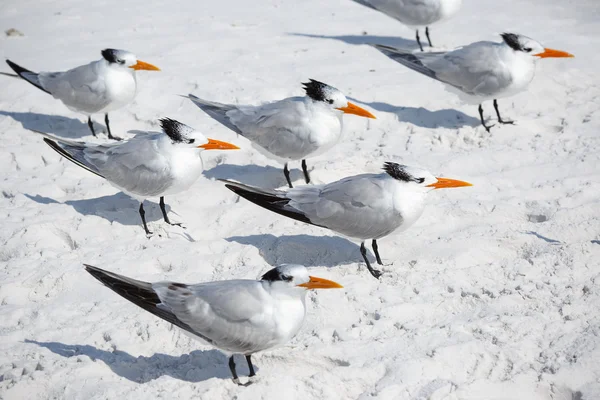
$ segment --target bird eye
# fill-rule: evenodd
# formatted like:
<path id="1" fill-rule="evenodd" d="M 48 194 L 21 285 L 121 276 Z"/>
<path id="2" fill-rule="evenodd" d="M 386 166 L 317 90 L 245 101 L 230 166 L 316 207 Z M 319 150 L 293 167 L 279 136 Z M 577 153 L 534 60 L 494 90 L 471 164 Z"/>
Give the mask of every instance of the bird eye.
<path id="1" fill-rule="evenodd" d="M 282 280 L 283 280 L 287 282 L 293 281 L 292 280 L 293 278 L 291 276 L 283 275 L 281 276 Z"/>
<path id="2" fill-rule="evenodd" d="M 331 99 L 330 99 L 326 101 L 330 104 L 333 104 L 334 101 Z"/>
<path id="3" fill-rule="evenodd" d="M 532 48 L 527 48 L 529 47 L 522 49 L 526 52 L 531 52 L 532 50 Z"/>
<path id="4" fill-rule="evenodd" d="M 189 139 L 188 142 L 188 144 L 193 144 L 195 141 L 195 139 Z"/>
<path id="5" fill-rule="evenodd" d="M 118 63 L 122 65 L 125 64 L 125 60 L 117 60 Z"/>
<path id="6" fill-rule="evenodd" d="M 418 178 L 417 177 L 416 182 L 420 184 L 424 182 L 426 180 L 423 178 Z"/>

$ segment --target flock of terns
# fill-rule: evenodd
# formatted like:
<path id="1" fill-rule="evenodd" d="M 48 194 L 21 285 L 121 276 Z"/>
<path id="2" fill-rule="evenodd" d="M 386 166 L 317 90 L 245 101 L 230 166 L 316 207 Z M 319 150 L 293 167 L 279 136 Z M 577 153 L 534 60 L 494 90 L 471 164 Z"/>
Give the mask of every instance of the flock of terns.
<path id="1" fill-rule="evenodd" d="M 327 84 L 312 79 L 304 84 L 305 96 L 288 98 L 256 106 L 224 104 L 202 99 L 191 94 L 186 96 L 210 117 L 250 141 L 257 150 L 284 165 L 283 170 L 289 189 L 285 191 L 255 187 L 223 179 L 225 186 L 240 196 L 264 208 L 292 219 L 319 226 L 361 241 L 360 251 L 370 273 L 377 279 L 382 274 L 369 263 L 365 242 L 370 239 L 377 263 L 382 264 L 376 240 L 413 225 L 423 212 L 426 194 L 435 189 L 472 186 L 465 181 L 435 177 L 429 171 L 385 161 L 382 173 L 351 176 L 328 184 L 293 186 L 288 167 L 289 161 L 300 161 L 306 183 L 311 183 L 306 159 L 324 153 L 341 139 L 343 114 L 375 118 L 369 111 L 349 102 L 341 91 Z M 100 60 L 62 72 L 35 73 L 7 60 L 18 76 L 62 102 L 70 109 L 87 115 L 90 131 L 96 136 L 91 114 L 104 114 L 108 137 L 117 141 L 100 145 L 64 139 L 39 131 L 46 143 L 65 158 L 106 180 L 140 202 L 139 212 L 145 232 L 150 235 L 143 205 L 144 199 L 159 197 L 164 221 L 172 225 L 165 208 L 164 197 L 185 191 L 197 180 L 202 171 L 201 152 L 205 150 L 232 150 L 240 148 L 232 144 L 209 138 L 189 126 L 169 118 L 160 119 L 162 133 L 142 133 L 123 141 L 111 133 L 108 114 L 130 103 L 136 95 L 136 70 L 160 71 L 153 65 L 139 60 L 131 53 L 123 50 L 105 49 Z M 309 275 L 304 265 L 282 265 L 265 273 L 260 280 L 228 280 L 189 285 L 171 282 L 146 283 L 87 265 L 86 270 L 102 283 L 126 299 L 229 354 L 229 366 L 235 383 L 240 384 L 232 354 L 243 354 L 248 364 L 250 379 L 244 385 L 252 383 L 255 372 L 251 359 L 252 354 L 284 344 L 297 334 L 304 320 L 306 289 L 342 288 L 338 283 Z M 486 125 L 481 102 L 492 99 L 499 123 L 513 123 L 501 118 L 496 100 L 524 91 L 534 77 L 536 59 L 552 57 L 574 57 L 566 52 L 545 48 L 533 39 L 518 34 L 503 33 L 501 42 L 476 42 L 449 52 L 424 51 L 417 29 L 423 26 L 430 46 L 429 25 L 453 15 L 460 7 L 462 0 L 353 0 L 417 28 L 416 38 L 422 53 L 373 44 L 377 50 L 406 67 L 440 82 L 466 102 L 479 105 L 480 121 L 488 133 L 492 125 Z"/>

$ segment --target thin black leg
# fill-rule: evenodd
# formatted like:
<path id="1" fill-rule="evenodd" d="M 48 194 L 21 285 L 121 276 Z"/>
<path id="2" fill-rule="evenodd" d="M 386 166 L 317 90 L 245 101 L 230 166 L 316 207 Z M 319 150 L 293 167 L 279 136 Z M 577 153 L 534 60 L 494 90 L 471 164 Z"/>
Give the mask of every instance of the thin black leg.
<path id="1" fill-rule="evenodd" d="M 171 223 L 168 217 L 167 212 L 165 206 L 164 200 L 164 196 L 162 196 L 161 195 L 159 204 L 162 212 L 163 216 L 165 222 L 171 225 L 177 226 L 181 226 L 181 223 Z"/>
<path id="2" fill-rule="evenodd" d="M 421 44 L 418 30 L 417 28 L 416 33 L 416 40 L 418 44 L 421 51 L 423 51 L 423 48 Z"/>
<path id="3" fill-rule="evenodd" d="M 285 163 L 284 168 L 284 174 L 286 178 L 287 182 L 289 186 L 289 188 L 293 188 L 292 182 L 291 181 L 288 167 L 288 163 Z"/>
<path id="4" fill-rule="evenodd" d="M 302 165 L 302 169 L 305 177 L 305 181 L 308 185 L 310 182 L 310 178 L 309 173 L 307 169 L 306 161 L 303 158 L 301 165 Z"/>
<path id="5" fill-rule="evenodd" d="M 360 251 L 366 264 L 369 271 L 372 275 L 373 276 L 378 279 L 383 274 L 378 270 L 376 270 L 372 268 L 369 261 L 367 257 L 367 251 L 363 241 L 361 244 Z"/>
<path id="6" fill-rule="evenodd" d="M 118 140 L 122 140 L 121 138 L 112 136 L 110 128 L 109 121 L 108 113 L 106 113 L 105 116 L 105 123 L 107 128 L 108 136 L 109 139 Z"/>
<path id="7" fill-rule="evenodd" d="M 493 124 L 491 125 L 486 125 L 484 120 L 483 113 L 483 109 L 481 103 L 478 108 L 481 121 L 481 123 L 488 133 L 490 132 L 490 128 L 494 126 Z"/>
<path id="8" fill-rule="evenodd" d="M 234 360 L 234 356 L 232 355 L 229 359 L 229 363 L 228 363 L 231 373 L 232 374 L 234 383 L 238 384 L 239 385 L 240 384 L 239 379 L 237 374 Z"/>
<path id="9" fill-rule="evenodd" d="M 139 209 L 139 213 L 141 217 L 143 224 L 143 226 L 147 235 L 151 235 L 152 233 L 147 227 L 147 225 L 145 217 L 145 212 L 143 206 L 143 202 L 141 202 L 140 205 Z"/>
<path id="10" fill-rule="evenodd" d="M 372 247 L 376 257 L 377 262 L 379 265 L 383 265 L 378 251 L 378 247 L 377 243 L 375 239 L 373 239 L 372 243 Z"/>
<path id="11" fill-rule="evenodd" d="M 247 355 L 246 358 L 246 360 L 248 364 L 249 370 L 250 372 L 249 377 L 252 377 L 256 375 L 255 372 L 253 365 L 251 361 L 251 355 Z"/>
<path id="12" fill-rule="evenodd" d="M 93 123 L 91 119 L 91 116 L 88 116 L 88 125 L 94 137 L 96 137 L 97 136 L 93 127 Z"/>
<path id="13" fill-rule="evenodd" d="M 429 30 L 428 27 L 426 27 L 425 32 L 426 32 L 426 36 L 428 40 L 429 46 L 432 47 L 433 47 L 429 34 Z"/>
<path id="14" fill-rule="evenodd" d="M 498 119 L 498 122 L 502 124 L 514 124 L 514 121 L 505 121 L 501 118 L 497 102 L 496 98 L 495 100 L 494 98 L 493 103 Z"/>

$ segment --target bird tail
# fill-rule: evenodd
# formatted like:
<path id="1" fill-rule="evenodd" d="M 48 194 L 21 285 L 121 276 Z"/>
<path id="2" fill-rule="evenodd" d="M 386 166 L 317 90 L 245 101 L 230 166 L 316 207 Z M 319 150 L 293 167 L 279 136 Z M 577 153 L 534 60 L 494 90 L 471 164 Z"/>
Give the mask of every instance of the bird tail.
<path id="1" fill-rule="evenodd" d="M 41 83 L 39 79 L 39 74 L 35 73 L 24 68 L 7 59 L 6 62 L 17 74 L 19 76 L 25 80 L 39 89 L 51 95 L 51 93 L 44 88 Z"/>
<path id="2" fill-rule="evenodd" d="M 231 121 L 227 114 L 228 111 L 236 109 L 236 107 L 232 105 L 224 104 L 201 99 L 191 93 L 187 96 L 183 96 L 188 98 L 212 118 L 233 131 L 243 136 L 242 131 L 235 125 Z"/>
<path id="3" fill-rule="evenodd" d="M 373 44 L 375 45 L 371 45 L 378 50 L 391 59 L 411 69 L 436 80 L 440 80 L 436 75 L 435 71 L 429 68 L 416 56 L 412 52 L 383 45 Z"/>
<path id="4" fill-rule="evenodd" d="M 226 187 L 235 193 L 251 202 L 271 211 L 299 221 L 318 226 L 320 226 L 310 221 L 306 214 L 288 204 L 292 200 L 286 196 L 286 192 L 264 189 L 259 188 L 227 180 L 220 180 L 224 182 Z"/>
<path id="5" fill-rule="evenodd" d="M 352 0 L 355 2 L 362 5 L 370 8 L 376 10 L 376 9 L 371 3 L 369 0 Z"/>
<path id="6" fill-rule="evenodd" d="M 169 322 L 193 334 L 198 335 L 191 327 L 177 318 L 178 317 L 165 307 L 161 305 L 161 300 L 153 288 L 151 283 L 140 281 L 107 271 L 101 269 L 90 265 L 84 264 L 86 271 L 107 287 L 122 297 L 156 316 Z"/>
<path id="7" fill-rule="evenodd" d="M 87 170 L 103 178 L 105 178 L 96 167 L 86 159 L 85 154 L 86 144 L 83 142 L 74 141 L 56 137 L 47 133 L 35 130 L 30 130 L 44 136 L 44 142 L 66 159 Z"/>

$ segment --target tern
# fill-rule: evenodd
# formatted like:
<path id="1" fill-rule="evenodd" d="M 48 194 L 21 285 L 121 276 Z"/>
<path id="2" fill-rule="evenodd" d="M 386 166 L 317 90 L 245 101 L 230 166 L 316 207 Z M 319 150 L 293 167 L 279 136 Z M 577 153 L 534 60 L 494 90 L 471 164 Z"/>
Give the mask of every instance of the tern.
<path id="1" fill-rule="evenodd" d="M 159 133 L 143 132 L 126 141 L 100 145 L 63 139 L 43 132 L 35 131 L 45 136 L 44 141 L 53 149 L 68 160 L 89 171 L 105 179 L 112 185 L 132 197 L 140 201 L 139 211 L 146 234 L 151 235 L 146 222 L 143 201 L 150 197 L 160 197 L 160 206 L 165 222 L 171 225 L 181 225 L 170 222 L 165 207 L 164 196 L 186 191 L 197 179 L 203 170 L 200 154 L 203 150 L 231 150 L 240 148 L 229 143 L 207 138 L 203 134 L 184 124 L 168 118 L 160 119 L 163 132 Z"/>
<path id="2" fill-rule="evenodd" d="M 462 0 L 352 0 L 358 3 L 383 13 L 416 30 L 416 39 L 421 51 L 423 50 L 419 35 L 419 28 L 425 27 L 425 31 L 429 46 L 433 47 L 429 34 L 429 26 L 438 22 L 450 18 L 461 8 Z"/>
<path id="3" fill-rule="evenodd" d="M 500 124 L 511 124 L 515 122 L 501 119 L 497 99 L 512 96 L 527 89 L 535 74 L 536 61 L 541 58 L 575 57 L 573 55 L 563 51 L 546 48 L 536 41 L 526 36 L 510 33 L 502 33 L 503 42 L 499 43 L 484 41 L 473 43 L 449 52 L 436 52 L 416 54 L 403 50 L 381 45 L 373 46 L 393 60 L 415 71 L 446 84 L 448 90 L 458 95 L 467 104 L 479 104 L 478 110 L 482 124 L 488 133 L 493 125 L 486 125 L 483 116 L 482 101 L 492 100 Z"/>
<path id="4" fill-rule="evenodd" d="M 7 59 L 7 64 L 23 79 L 62 102 L 71 110 L 88 116 L 88 125 L 93 135 L 96 136 L 91 117 L 92 114 L 105 113 L 105 121 L 109 139 L 120 139 L 113 136 L 110 129 L 108 113 L 124 106 L 131 102 L 135 97 L 137 90 L 136 76 L 135 71 L 140 70 L 160 71 L 157 67 L 151 64 L 137 60 L 136 56 L 128 51 L 112 49 L 106 49 L 101 52 L 103 59 L 62 72 L 47 72 L 35 73 L 24 68 Z"/>
<path id="5" fill-rule="evenodd" d="M 376 118 L 370 112 L 348 101 L 341 91 L 324 83 L 312 79 L 304 85 L 306 97 L 294 97 L 256 106 L 223 104 L 201 99 L 191 94 L 187 96 L 208 115 L 228 128 L 250 140 L 257 150 L 268 157 L 284 164 L 284 172 L 289 188 L 293 187 L 288 168 L 288 161 L 300 159 L 306 183 L 310 183 L 310 178 L 305 159 L 322 154 L 332 147 L 339 141 L 342 131 L 342 117 L 344 113 L 370 118 Z"/>
<path id="6" fill-rule="evenodd" d="M 427 193 L 434 189 L 473 186 L 469 183 L 447 178 L 437 178 L 427 171 L 387 161 L 383 168 L 385 172 L 378 174 L 365 174 L 348 177 L 326 185 L 304 186 L 285 191 L 267 190 L 227 180 L 223 180 L 228 188 L 240 196 L 266 209 L 296 220 L 328 229 L 348 237 L 361 240 L 360 252 L 371 274 L 376 278 L 381 277 L 381 272 L 372 268 L 366 254 L 365 240 L 372 239 L 372 247 L 378 264 L 383 265 L 378 250 L 377 240 L 397 231 L 405 230 L 415 223 L 423 212 Z"/>
<path id="7" fill-rule="evenodd" d="M 190 285 L 172 282 L 149 283 L 136 280 L 84 264 L 87 271 L 106 286 L 129 301 L 191 334 L 197 339 L 213 346 L 229 355 L 229 367 L 235 384 L 241 385 L 235 367 L 234 354 L 244 354 L 249 368 L 249 380 L 244 386 L 251 384 L 256 373 L 250 357 L 255 353 L 283 345 L 293 338 L 302 327 L 306 311 L 305 298 L 308 289 L 343 288 L 337 283 L 326 279 L 309 276 L 307 269 L 301 265 L 281 265 L 265 273 L 260 280 L 232 280 L 208 282 Z"/>

